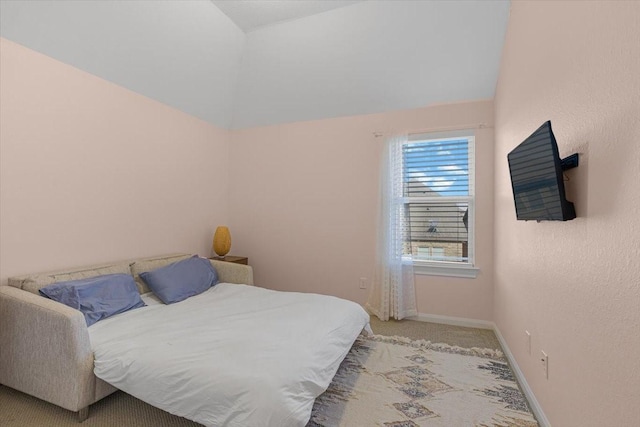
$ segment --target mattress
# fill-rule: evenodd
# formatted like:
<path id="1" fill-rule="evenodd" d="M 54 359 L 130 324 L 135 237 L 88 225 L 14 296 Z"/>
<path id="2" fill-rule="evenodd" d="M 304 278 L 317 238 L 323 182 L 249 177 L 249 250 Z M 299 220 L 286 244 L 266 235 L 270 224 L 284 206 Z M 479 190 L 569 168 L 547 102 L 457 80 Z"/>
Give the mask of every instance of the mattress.
<path id="1" fill-rule="evenodd" d="M 150 404 L 171 413 L 210 426 L 304 426 L 308 422 L 315 398 L 325 391 L 356 338 L 364 330 L 369 331 L 369 315 L 358 304 L 338 298 L 323 295 L 276 291 L 245 285 L 222 283 L 199 295 L 175 304 L 164 305 L 151 294 L 142 295 L 148 305 L 101 321 L 88 328 L 95 359 L 95 373 L 97 377 Z"/>

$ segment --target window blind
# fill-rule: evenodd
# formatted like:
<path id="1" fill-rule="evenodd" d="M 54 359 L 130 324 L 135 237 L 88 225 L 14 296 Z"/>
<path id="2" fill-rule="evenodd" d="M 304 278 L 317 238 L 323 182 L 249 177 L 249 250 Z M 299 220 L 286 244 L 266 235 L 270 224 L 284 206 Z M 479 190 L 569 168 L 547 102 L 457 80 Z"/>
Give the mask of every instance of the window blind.
<path id="1" fill-rule="evenodd" d="M 453 140 L 442 140 L 415 142 L 407 143 L 403 148 L 404 174 L 404 193 L 405 197 L 426 196 L 468 196 L 470 188 L 469 181 L 469 151 L 467 139 L 457 139 Z"/>
<path id="2" fill-rule="evenodd" d="M 470 211 L 473 207 L 473 181 L 472 176 L 473 152 L 469 137 L 455 137 L 410 141 L 403 146 L 403 172 L 404 226 L 411 238 L 405 244 L 404 253 L 412 256 L 414 260 L 437 261 L 469 262 L 470 219 Z"/>

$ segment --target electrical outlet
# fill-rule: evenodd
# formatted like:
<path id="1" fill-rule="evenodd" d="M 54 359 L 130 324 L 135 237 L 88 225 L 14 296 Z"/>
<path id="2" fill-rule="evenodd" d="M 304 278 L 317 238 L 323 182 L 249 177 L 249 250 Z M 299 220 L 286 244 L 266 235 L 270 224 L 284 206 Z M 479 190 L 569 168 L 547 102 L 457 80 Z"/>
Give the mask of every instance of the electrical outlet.
<path id="1" fill-rule="evenodd" d="M 526 340 L 526 344 L 527 354 L 530 355 L 531 355 L 531 335 L 529 331 L 525 330 Z"/>
<path id="2" fill-rule="evenodd" d="M 366 289 L 367 287 L 367 278 L 365 277 L 361 277 L 359 281 L 359 288 L 362 289 Z"/>
<path id="3" fill-rule="evenodd" d="M 544 371 L 545 377 L 546 378 L 548 379 L 548 356 L 545 352 L 541 350 L 541 363 Z"/>

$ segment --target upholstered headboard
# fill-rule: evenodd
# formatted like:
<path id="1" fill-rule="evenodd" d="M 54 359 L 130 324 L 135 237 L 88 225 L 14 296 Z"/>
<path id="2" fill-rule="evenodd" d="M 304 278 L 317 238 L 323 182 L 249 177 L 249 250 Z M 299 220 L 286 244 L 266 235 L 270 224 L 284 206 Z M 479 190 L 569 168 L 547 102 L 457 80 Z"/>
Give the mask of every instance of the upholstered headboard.
<path id="1" fill-rule="evenodd" d="M 71 268 L 63 270 L 12 277 L 8 279 L 8 285 L 36 294 L 43 287 L 57 282 L 81 279 L 116 273 L 130 274 L 134 277 L 140 293 L 150 292 L 148 286 L 140 279 L 139 274 L 143 272 L 149 271 L 192 256 L 189 254 L 179 253 L 132 260 L 90 266 Z M 253 272 L 251 266 L 230 263 L 216 260 L 209 260 L 217 270 L 220 282 L 253 284 Z"/>

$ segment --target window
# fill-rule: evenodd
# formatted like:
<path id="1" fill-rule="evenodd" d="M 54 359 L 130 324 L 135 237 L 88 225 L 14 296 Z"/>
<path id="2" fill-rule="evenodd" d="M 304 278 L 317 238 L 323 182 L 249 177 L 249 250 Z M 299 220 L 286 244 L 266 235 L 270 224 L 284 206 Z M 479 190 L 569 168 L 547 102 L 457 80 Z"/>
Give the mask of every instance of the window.
<path id="1" fill-rule="evenodd" d="M 402 146 L 402 179 L 404 211 L 403 219 L 408 238 L 403 247 L 404 257 L 411 257 L 416 273 L 450 275 L 468 277 L 475 277 L 478 271 L 474 267 L 473 249 L 474 245 L 474 137 L 471 131 L 454 132 L 413 135 Z"/>

